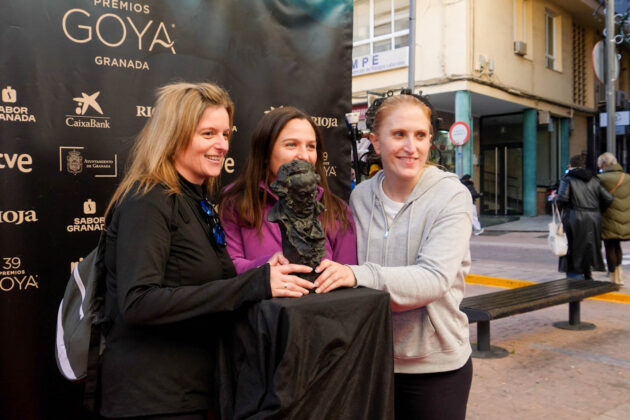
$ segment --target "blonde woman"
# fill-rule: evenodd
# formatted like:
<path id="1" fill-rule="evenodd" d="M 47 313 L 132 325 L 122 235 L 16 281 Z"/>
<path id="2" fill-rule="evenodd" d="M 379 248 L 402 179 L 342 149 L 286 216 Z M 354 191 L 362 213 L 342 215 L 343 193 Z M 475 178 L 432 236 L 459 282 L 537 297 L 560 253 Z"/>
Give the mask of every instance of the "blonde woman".
<path id="1" fill-rule="evenodd" d="M 238 275 L 227 252 L 224 232 L 208 195 L 222 167 L 222 162 L 228 150 L 233 118 L 233 104 L 225 90 L 211 83 L 176 83 L 160 88 L 153 114 L 137 138 L 129 170 L 112 197 L 108 210 L 112 218 L 107 227 L 105 262 L 107 269 L 106 314 L 112 320 L 102 361 L 101 382 L 101 414 L 107 418 L 129 417 L 181 419 L 205 419 L 211 409 L 209 391 L 212 378 L 214 328 L 218 327 L 220 314 L 273 296 L 298 297 L 307 293 L 313 284 L 288 273 L 311 271 L 305 266 L 263 266 Z"/>
<path id="2" fill-rule="evenodd" d="M 464 419 L 472 377 L 472 367 L 467 317 L 458 308 L 464 294 L 464 279 L 470 268 L 469 242 L 472 228 L 472 203 L 469 192 L 455 175 L 426 164 L 433 136 L 432 109 L 426 100 L 412 95 L 402 94 L 387 98 L 376 111 L 370 140 L 382 160 L 383 170 L 354 189 L 350 201 L 357 227 L 358 265 L 342 265 L 325 259 L 316 270 L 322 273 L 315 282 L 317 293 L 325 293 L 339 287 L 365 286 L 390 292 L 394 339 L 395 419 Z"/>

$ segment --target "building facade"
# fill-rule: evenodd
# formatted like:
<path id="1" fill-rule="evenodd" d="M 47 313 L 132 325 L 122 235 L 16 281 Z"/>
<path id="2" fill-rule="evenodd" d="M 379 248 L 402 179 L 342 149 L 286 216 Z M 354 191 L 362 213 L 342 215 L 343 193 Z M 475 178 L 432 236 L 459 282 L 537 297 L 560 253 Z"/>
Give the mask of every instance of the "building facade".
<path id="1" fill-rule="evenodd" d="M 353 108 L 360 111 L 366 109 L 371 98 L 390 90 L 404 88 L 412 79 L 415 90 L 427 95 L 441 116 L 440 132 L 435 135 L 433 157 L 439 164 L 461 175 L 470 173 L 483 196 L 479 205 L 481 214 L 534 216 L 545 212 L 547 190 L 555 185 L 566 170 L 569 156 L 584 153 L 592 170 L 597 156 L 606 149 L 605 128 L 600 128 L 600 114 L 605 111 L 605 86 L 596 76 L 594 69 L 599 61 L 596 44 L 604 39 L 605 11 L 598 0 L 416 0 L 415 12 L 409 20 L 409 0 L 355 0 L 353 51 Z M 630 53 L 623 43 L 618 48 L 619 62 L 617 109 L 627 109 L 626 94 L 630 85 Z M 471 132 L 470 140 L 462 147 L 454 147 L 449 140 L 448 130 L 455 121 L 467 122 Z M 617 156 L 622 164 L 628 169 L 630 144 L 626 126 L 617 126 Z M 415 27 L 413 78 L 409 70 L 409 22 Z"/>

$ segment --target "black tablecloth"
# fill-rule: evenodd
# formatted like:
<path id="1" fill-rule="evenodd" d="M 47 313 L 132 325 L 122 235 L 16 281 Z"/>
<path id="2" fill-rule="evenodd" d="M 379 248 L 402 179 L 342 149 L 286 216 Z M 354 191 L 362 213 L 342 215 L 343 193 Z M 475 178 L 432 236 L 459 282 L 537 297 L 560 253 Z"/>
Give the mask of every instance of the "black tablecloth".
<path id="1" fill-rule="evenodd" d="M 393 353 L 389 294 L 372 289 L 358 288 L 337 290 L 327 294 L 311 294 L 297 299 L 277 298 L 261 302 L 235 315 L 234 322 L 221 338 L 217 356 L 217 387 L 218 399 L 215 403 L 215 416 L 220 419 L 393 419 Z"/>

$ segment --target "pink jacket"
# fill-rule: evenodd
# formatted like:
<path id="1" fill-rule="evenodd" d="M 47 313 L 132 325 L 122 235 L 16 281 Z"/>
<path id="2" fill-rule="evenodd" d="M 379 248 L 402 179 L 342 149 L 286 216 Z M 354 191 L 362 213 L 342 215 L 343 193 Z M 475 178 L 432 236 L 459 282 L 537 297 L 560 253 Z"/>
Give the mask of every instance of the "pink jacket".
<path id="1" fill-rule="evenodd" d="M 236 219 L 236 217 L 227 216 L 222 219 L 222 224 L 226 234 L 227 249 L 239 274 L 252 268 L 257 267 L 267 262 L 274 253 L 282 251 L 281 234 L 279 224 L 267 222 L 267 214 L 278 199 L 262 181 L 260 188 L 266 190 L 268 195 L 260 236 L 255 227 L 238 226 L 232 219 Z M 357 264 L 356 243 L 356 229 L 350 208 L 347 206 L 347 213 L 351 228 L 341 231 L 338 223 L 336 230 L 326 232 L 326 258 L 344 264 Z M 318 187 L 318 200 L 322 199 L 323 189 Z"/>

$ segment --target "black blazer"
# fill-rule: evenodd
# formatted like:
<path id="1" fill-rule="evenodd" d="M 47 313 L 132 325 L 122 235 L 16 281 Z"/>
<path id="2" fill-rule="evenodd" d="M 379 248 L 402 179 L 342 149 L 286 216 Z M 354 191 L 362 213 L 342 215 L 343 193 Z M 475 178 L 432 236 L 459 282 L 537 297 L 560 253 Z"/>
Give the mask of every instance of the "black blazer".
<path id="1" fill-rule="evenodd" d="M 107 278 L 106 313 L 114 319 L 107 335 L 101 374 L 102 393 L 101 414 L 108 417 L 117 417 L 189 412 L 210 408 L 214 344 L 217 328 L 223 324 L 222 314 L 271 296 L 268 264 L 237 276 L 227 250 L 213 244 L 199 204 L 205 192 L 202 187 L 189 183 L 180 177 L 182 193 L 176 196 L 168 195 L 164 186 L 156 186 L 144 195 L 128 194 L 116 209 L 107 232 L 105 259 Z"/>

